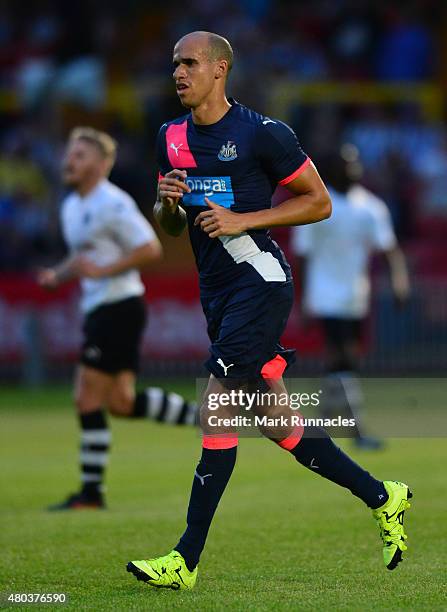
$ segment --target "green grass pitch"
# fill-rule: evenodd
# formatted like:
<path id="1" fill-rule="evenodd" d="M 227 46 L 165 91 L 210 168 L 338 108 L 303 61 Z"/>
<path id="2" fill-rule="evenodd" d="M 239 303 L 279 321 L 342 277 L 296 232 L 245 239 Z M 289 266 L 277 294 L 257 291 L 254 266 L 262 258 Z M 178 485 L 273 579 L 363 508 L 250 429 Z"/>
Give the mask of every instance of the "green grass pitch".
<path id="1" fill-rule="evenodd" d="M 50 387 L 38 391 L 2 390 L 1 395 L 1 567 L 1 592 L 67 593 L 69 601 L 65 609 L 166 611 L 265 610 L 446 610 L 447 525 L 446 486 L 447 445 L 444 438 L 391 439 L 386 450 L 376 453 L 352 452 L 353 456 L 379 478 L 399 479 L 409 483 L 414 493 L 412 507 L 405 517 L 410 546 L 403 563 L 392 573 L 383 568 L 378 529 L 364 505 L 347 492 L 302 468 L 287 454 L 263 439 L 241 439 L 237 466 L 216 515 L 200 565 L 196 590 L 187 593 L 151 589 L 126 572 L 127 561 L 167 553 L 183 530 L 193 471 L 200 453 L 200 439 L 196 430 L 159 425 L 142 421 L 113 421 L 113 451 L 107 481 L 108 511 L 47 514 L 45 506 L 60 499 L 77 488 L 77 428 L 68 387 Z M 193 395 L 193 387 L 177 385 L 176 389 Z M 28 606 L 32 609 L 53 609 L 49 604 Z M 348 441 L 341 444 L 350 450 Z"/>

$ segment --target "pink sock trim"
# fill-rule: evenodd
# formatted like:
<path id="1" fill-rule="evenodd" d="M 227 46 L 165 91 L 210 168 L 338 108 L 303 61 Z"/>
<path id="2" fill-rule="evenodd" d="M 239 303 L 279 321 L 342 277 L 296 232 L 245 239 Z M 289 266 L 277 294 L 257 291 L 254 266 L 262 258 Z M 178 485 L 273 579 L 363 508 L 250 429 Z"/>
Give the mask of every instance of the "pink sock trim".
<path id="1" fill-rule="evenodd" d="M 288 451 L 292 451 L 299 443 L 303 435 L 304 431 L 304 426 L 297 426 L 288 437 L 281 441 L 277 442 L 280 447 Z"/>
<path id="2" fill-rule="evenodd" d="M 237 434 L 232 433 L 230 434 L 208 435 L 203 435 L 202 444 L 203 448 L 214 450 L 220 450 L 232 448 L 238 445 L 238 438 Z"/>

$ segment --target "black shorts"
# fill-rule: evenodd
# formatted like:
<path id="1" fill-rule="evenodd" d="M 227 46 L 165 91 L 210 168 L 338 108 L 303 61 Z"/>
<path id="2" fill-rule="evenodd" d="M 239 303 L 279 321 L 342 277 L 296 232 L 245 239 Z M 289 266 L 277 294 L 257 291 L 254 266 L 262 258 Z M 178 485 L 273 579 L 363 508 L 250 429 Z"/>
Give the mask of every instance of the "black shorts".
<path id="1" fill-rule="evenodd" d="M 327 345 L 341 352 L 343 352 L 345 346 L 354 343 L 360 344 L 363 340 L 364 328 L 364 319 L 326 317 L 320 319 L 323 326 L 325 338 Z"/>
<path id="2" fill-rule="evenodd" d="M 232 286 L 211 297 L 201 297 L 202 305 L 208 324 L 208 334 L 211 341 L 210 356 L 205 365 L 212 374 L 223 382 L 225 378 L 243 382 L 255 382 L 260 379 L 263 366 L 279 355 L 288 366 L 295 361 L 295 351 L 284 349 L 280 343 L 294 300 L 293 282 L 263 282 L 236 287 Z"/>
<path id="3" fill-rule="evenodd" d="M 83 327 L 84 339 L 81 352 L 80 363 L 110 374 L 115 374 L 124 370 L 138 371 L 140 345 L 146 321 L 146 306 L 143 297 L 132 297 L 121 301 L 100 306 L 86 316 Z"/>

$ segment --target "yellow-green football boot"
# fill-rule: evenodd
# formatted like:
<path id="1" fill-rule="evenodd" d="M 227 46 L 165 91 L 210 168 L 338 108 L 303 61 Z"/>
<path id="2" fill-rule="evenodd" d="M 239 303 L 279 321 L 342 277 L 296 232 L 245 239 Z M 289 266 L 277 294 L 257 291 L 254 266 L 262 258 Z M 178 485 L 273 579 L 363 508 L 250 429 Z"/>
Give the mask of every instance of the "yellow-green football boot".
<path id="1" fill-rule="evenodd" d="M 402 552 L 408 549 L 404 541 L 408 538 L 405 533 L 403 524 L 405 511 L 411 506 L 408 500 L 413 496 L 407 485 L 403 483 L 395 481 L 384 481 L 383 484 L 389 496 L 389 498 L 385 504 L 377 509 L 373 510 L 373 515 L 379 527 L 380 533 L 383 543 L 383 557 L 385 565 L 389 570 L 395 569 L 399 562 L 402 561 Z"/>
<path id="2" fill-rule="evenodd" d="M 198 565 L 192 572 L 188 570 L 183 556 L 173 549 L 168 555 L 152 559 L 128 562 L 127 567 L 127 571 L 132 573 L 137 579 L 157 588 L 169 588 L 175 590 L 184 589 L 189 590 L 193 588 L 196 582 L 198 571 Z"/>

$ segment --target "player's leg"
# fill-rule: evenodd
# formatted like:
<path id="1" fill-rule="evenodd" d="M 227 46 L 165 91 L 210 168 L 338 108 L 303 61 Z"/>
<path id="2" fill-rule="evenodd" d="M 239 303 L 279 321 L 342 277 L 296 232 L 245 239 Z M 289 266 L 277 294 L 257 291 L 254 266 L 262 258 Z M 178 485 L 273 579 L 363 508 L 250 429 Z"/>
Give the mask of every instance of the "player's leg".
<path id="1" fill-rule="evenodd" d="M 407 486 L 401 483 L 382 482 L 376 479 L 354 461 L 335 444 L 324 429 L 317 427 L 292 426 L 293 421 L 290 407 L 278 401 L 275 406 L 270 403 L 256 407 L 263 410 L 265 414 L 277 417 L 283 414 L 288 425 L 279 438 L 277 430 L 263 432 L 283 448 L 291 453 L 299 463 L 323 477 L 349 490 L 367 504 L 381 520 L 391 516 L 391 523 L 381 527 L 385 565 L 392 570 L 401 559 L 401 553 L 405 548 L 403 526 L 399 522 L 408 503 L 407 498 L 411 495 Z M 260 388 L 265 383 L 276 398 L 282 397 L 285 391 L 282 375 L 287 365 L 281 351 L 271 355 L 282 333 L 291 305 L 287 300 L 290 290 L 285 286 L 272 287 L 272 294 L 266 302 L 258 304 L 258 325 L 252 328 L 251 345 L 263 363 L 262 367 L 257 366 L 256 371 L 263 378 L 257 382 Z M 263 327 L 258 326 L 263 322 Z"/>
<path id="2" fill-rule="evenodd" d="M 209 304 L 202 300 L 208 323 L 208 331 L 211 339 L 210 356 L 206 364 L 211 375 L 202 405 L 200 422 L 203 434 L 202 455 L 194 475 L 187 517 L 187 528 L 174 549 L 183 558 L 187 570 L 194 572 L 198 565 L 215 512 L 233 471 L 236 459 L 238 439 L 232 427 L 225 421 L 239 413 L 240 406 L 236 402 L 228 402 L 228 396 L 233 392 L 249 388 L 251 382 L 258 375 L 263 358 L 259 354 L 270 341 L 276 343 L 278 335 L 283 331 L 293 300 L 293 288 L 291 284 L 276 283 L 266 284 L 257 279 L 250 285 L 244 284 L 239 291 L 231 291 L 228 296 L 213 299 Z M 272 309 L 281 330 L 277 333 L 271 319 Z M 144 566 L 149 571 L 148 565 L 140 565 L 136 572 L 135 565 L 128 568 L 138 576 Z M 156 586 L 159 580 L 153 578 L 149 583 Z M 282 288 L 278 292 L 275 287 L 279 284 Z M 288 351 L 283 351 L 285 356 L 290 356 Z M 287 364 L 286 358 L 281 357 L 282 361 Z M 167 563 L 164 556 L 161 563 Z M 152 568 L 159 568 L 152 563 Z"/>
<path id="3" fill-rule="evenodd" d="M 361 437 L 360 420 L 360 413 L 362 402 L 362 396 L 359 381 L 353 375 L 359 352 L 359 344 L 352 329 L 355 323 L 342 318 L 332 317 L 324 317 L 319 320 L 324 333 L 326 357 L 326 375 L 324 381 L 324 392 L 321 405 L 323 417 L 331 418 L 335 415 L 341 414 L 348 417 L 354 417 L 356 424 L 352 431 L 356 437 Z"/>
<path id="4" fill-rule="evenodd" d="M 90 508 L 104 508 L 103 491 L 103 485 L 105 469 L 108 461 L 111 439 L 111 435 L 107 422 L 104 407 L 113 384 L 113 376 L 94 368 L 82 364 L 77 368 L 74 391 L 74 397 L 79 419 L 80 431 L 80 455 L 81 487 L 79 492 L 70 496 L 64 502 L 50 507 L 51 510 L 56 510 Z"/>
<path id="5" fill-rule="evenodd" d="M 205 396 L 200 420 L 203 432 L 202 455 L 194 473 L 187 515 L 187 528 L 169 555 L 157 558 L 130 562 L 127 567 L 128 571 L 134 574 L 137 578 L 153 586 L 177 589 L 181 588 L 192 589 L 196 581 L 198 563 L 203 550 L 211 523 L 220 500 L 232 474 L 236 459 L 238 439 L 233 429 L 223 425 L 210 426 L 208 422 L 209 410 L 205 408 L 208 404 L 208 398 L 213 395 L 213 403 L 225 389 L 219 381 L 211 375 Z M 235 412 L 226 406 L 218 406 L 212 415 L 217 419 L 224 419 L 233 416 Z"/>
<path id="6" fill-rule="evenodd" d="M 392 481 L 383 482 L 375 478 L 355 462 L 335 444 L 325 430 L 319 427 L 311 427 L 300 424 L 294 427 L 289 424 L 288 433 L 285 437 L 278 437 L 278 432 L 265 427 L 262 432 L 285 450 L 289 451 L 299 463 L 315 473 L 349 490 L 373 510 L 373 515 L 378 523 L 383 543 L 383 555 L 385 564 L 388 569 L 394 569 L 402 558 L 402 552 L 407 549 L 405 543 L 406 537 L 403 527 L 404 512 L 409 506 L 408 500 L 412 495 L 407 485 Z M 269 415 L 283 414 L 286 420 L 291 418 L 289 408 L 277 406 L 273 409 L 269 406 L 257 406 L 257 411 Z M 282 396 L 286 391 L 282 379 L 270 379 L 266 380 L 272 393 L 278 397 Z M 296 418 L 297 413 L 293 411 Z"/>
<path id="7" fill-rule="evenodd" d="M 160 387 L 150 386 L 135 394 L 135 399 L 132 405 L 130 416 L 137 418 L 145 418 L 162 423 L 174 425 L 197 425 L 199 408 L 195 401 L 190 401 L 178 393 L 166 390 Z"/>
<path id="8" fill-rule="evenodd" d="M 293 426 L 292 415 L 296 419 L 303 416 L 296 411 L 292 411 L 283 402 L 278 406 L 267 405 L 257 406 L 257 413 L 262 412 L 268 416 L 283 416 L 288 425 L 280 433 L 274 428 L 263 428 L 262 433 L 275 442 L 282 448 L 291 452 L 298 462 L 314 472 L 335 483 L 347 488 L 355 495 L 361 499 L 371 508 L 376 508 L 382 505 L 387 499 L 387 493 L 382 482 L 375 479 L 366 471 L 349 458 L 332 440 L 323 428 L 313 426 L 308 428 L 300 424 Z M 274 396 L 283 397 L 287 393 L 282 379 L 267 379 L 270 390 Z"/>
<path id="9" fill-rule="evenodd" d="M 293 289 L 290 282 L 279 294 L 273 287 L 279 283 L 266 284 L 256 276 L 252 284 L 244 284 L 237 292 L 233 289 L 227 296 L 212 300 L 208 303 L 202 299 L 208 322 L 208 331 L 211 340 L 210 357 L 206 363 L 211 375 L 201 408 L 200 422 L 203 434 L 202 456 L 194 475 L 187 517 L 187 528 L 175 547 L 175 551 L 181 554 L 189 571 L 196 571 L 216 509 L 233 471 L 236 460 L 238 439 L 233 428 L 224 421 L 238 414 L 240 407 L 236 402 L 227 402 L 230 393 L 249 388 L 251 380 L 256 377 L 262 358 L 257 353 L 273 332 L 275 343 L 278 335 L 272 330 L 268 316 L 273 308 L 283 331 L 293 300 Z M 223 402 L 222 394 L 226 396 Z"/>
<path id="10" fill-rule="evenodd" d="M 187 528 L 172 552 L 166 556 L 127 563 L 127 570 L 151 586 L 174 588 L 192 588 L 196 582 L 198 564 L 215 511 L 232 473 L 236 460 L 237 438 L 229 427 L 208 421 L 211 396 L 217 404 L 217 410 L 213 410 L 213 417 L 223 418 L 230 416 L 233 412 L 230 407 L 220 404 L 219 397 L 227 387 L 222 380 L 226 375 L 231 363 L 238 377 L 236 362 L 248 347 L 249 326 L 243 323 L 248 322 L 248 311 L 252 320 L 256 318 L 255 309 L 249 301 L 259 288 L 255 288 L 246 295 L 241 295 L 234 291 L 215 298 L 208 303 L 202 300 L 208 323 L 208 331 L 212 344 L 210 350 L 211 356 L 206 364 L 212 375 L 209 382 L 202 405 L 200 422 L 203 430 L 203 441 L 201 458 L 194 474 L 187 516 Z"/>
<path id="11" fill-rule="evenodd" d="M 269 335 L 267 312 L 274 308 L 280 319 L 283 330 L 293 300 L 291 283 L 282 295 L 277 295 L 271 284 L 265 284 L 256 274 L 252 284 L 245 283 L 239 290 L 232 289 L 228 295 L 202 302 L 208 323 L 208 331 L 211 341 L 210 356 L 206 363 L 211 375 L 201 408 L 200 421 L 203 434 L 202 455 L 194 476 L 187 516 L 187 528 L 174 549 L 184 557 L 188 570 L 193 570 L 198 564 L 215 511 L 232 473 L 236 459 L 238 439 L 233 428 L 224 421 L 236 415 L 241 407 L 235 402 L 228 403 L 229 394 L 248 388 L 256 373 L 260 360 L 257 354 L 259 336 L 262 344 Z M 223 402 L 222 394 L 226 396 Z M 258 333 L 263 326 L 263 331 Z"/>
<path id="12" fill-rule="evenodd" d="M 210 422 L 209 397 L 218 403 L 220 394 L 228 391 L 217 378 L 211 375 L 202 406 L 200 423 L 203 433 L 201 457 L 194 474 L 187 516 L 187 527 L 175 548 L 184 558 L 188 569 L 192 570 L 198 565 L 200 556 L 203 550 L 211 523 L 219 502 L 232 474 L 236 461 L 238 438 L 235 429 L 223 423 L 223 419 L 228 419 L 235 415 L 235 407 L 218 405 L 213 411 L 214 421 Z"/>
<path id="13" fill-rule="evenodd" d="M 80 453 L 82 493 L 89 498 L 102 500 L 103 487 L 105 471 L 109 458 L 111 439 L 111 433 L 107 423 L 106 412 L 104 408 L 114 382 L 114 376 L 108 373 L 81 364 L 77 371 L 75 386 L 75 403 L 78 411 L 81 428 L 81 446 Z"/>
<path id="14" fill-rule="evenodd" d="M 120 370 L 120 357 L 121 339 L 126 333 L 126 318 L 121 319 L 120 314 L 129 301 L 103 305 L 92 311 L 86 316 L 83 327 L 84 340 L 81 351 L 80 362 L 75 378 L 74 394 L 81 432 L 81 491 L 60 504 L 51 507 L 50 509 L 72 509 L 91 506 L 103 507 L 103 481 L 110 448 L 111 436 L 106 417 L 106 406 L 116 373 Z"/>
<path id="15" fill-rule="evenodd" d="M 196 423 L 198 410 L 196 403 L 188 400 L 176 393 L 167 391 L 159 387 L 151 386 L 136 393 L 135 389 L 136 377 L 139 367 L 141 344 L 147 317 L 146 305 L 143 298 L 132 298 L 114 306 L 113 311 L 113 318 L 110 322 L 110 333 L 108 338 L 103 340 L 103 344 L 107 342 L 109 358 L 109 369 L 116 374 L 113 387 L 110 392 L 107 406 L 112 414 L 116 416 L 138 418 L 145 418 L 159 422 L 180 425 L 192 425 Z"/>
<path id="16" fill-rule="evenodd" d="M 131 370 L 125 370 L 118 373 L 114 378 L 113 386 L 110 390 L 107 405 L 109 411 L 113 416 L 128 418 L 139 418 L 153 420 L 162 423 L 167 423 L 175 425 L 196 425 L 198 418 L 198 408 L 196 402 L 187 400 L 182 396 L 174 392 L 170 392 L 158 387 L 149 387 L 136 393 L 136 373 Z"/>
<path id="17" fill-rule="evenodd" d="M 136 381 L 136 373 L 132 370 L 123 370 L 114 375 L 113 382 L 109 390 L 106 402 L 106 406 L 108 410 L 113 416 L 124 417 L 129 417 L 133 416 L 133 412 L 136 395 L 135 387 Z"/>
<path id="18" fill-rule="evenodd" d="M 369 449 L 378 449 L 383 445 L 379 439 L 365 435 L 362 423 L 363 395 L 360 381 L 357 374 L 359 356 L 360 356 L 364 323 L 364 319 L 347 319 L 330 317 L 321 320 L 325 336 L 327 357 L 327 373 L 324 383 L 324 396 L 325 400 L 323 405 L 324 415 L 331 417 L 335 414 L 342 414 L 355 419 L 355 426 L 353 430 L 356 445 L 360 448 Z"/>

